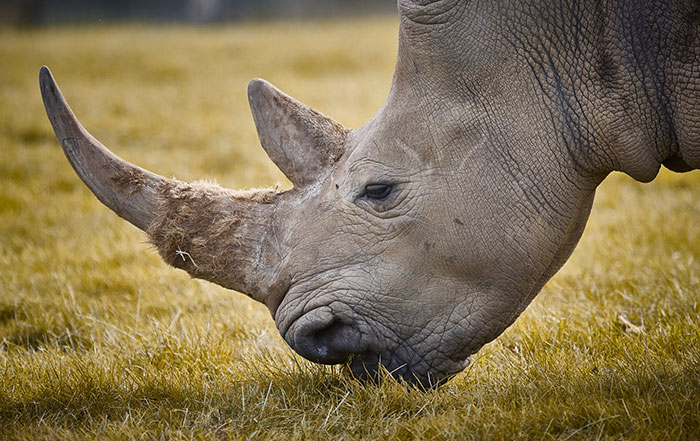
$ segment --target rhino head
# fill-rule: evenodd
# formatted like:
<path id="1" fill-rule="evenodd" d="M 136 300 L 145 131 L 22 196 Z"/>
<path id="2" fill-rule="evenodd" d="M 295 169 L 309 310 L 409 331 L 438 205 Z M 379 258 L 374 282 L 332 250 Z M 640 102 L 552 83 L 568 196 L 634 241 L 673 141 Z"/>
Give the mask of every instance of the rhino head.
<path id="1" fill-rule="evenodd" d="M 401 19 L 398 62 L 387 102 L 369 123 L 353 131 L 289 97 L 262 79 L 251 81 L 248 95 L 262 146 L 294 186 L 286 192 L 267 190 L 240 192 L 200 183 L 188 184 L 156 175 L 119 159 L 86 132 L 69 109 L 47 68 L 41 68 L 40 82 L 47 113 L 68 158 L 78 175 L 104 204 L 147 233 L 165 261 L 195 276 L 246 294 L 267 305 L 284 340 L 304 358 L 327 365 L 348 362 L 358 377 L 372 376 L 381 364 L 396 377 L 424 384 L 438 383 L 463 369 L 472 354 L 508 327 L 570 255 L 584 228 L 597 185 L 611 169 L 622 169 L 641 180 L 650 180 L 660 164 L 637 154 L 588 154 L 602 139 L 627 139 L 620 133 L 624 124 L 611 124 L 609 109 L 593 114 L 594 105 L 571 109 L 577 92 L 595 98 L 598 76 L 585 83 L 562 74 L 579 47 L 546 44 L 559 31 L 513 19 L 514 12 L 499 13 L 496 2 L 482 5 L 457 0 L 399 1 Z M 588 138 L 570 129 L 592 121 L 600 136 Z"/>

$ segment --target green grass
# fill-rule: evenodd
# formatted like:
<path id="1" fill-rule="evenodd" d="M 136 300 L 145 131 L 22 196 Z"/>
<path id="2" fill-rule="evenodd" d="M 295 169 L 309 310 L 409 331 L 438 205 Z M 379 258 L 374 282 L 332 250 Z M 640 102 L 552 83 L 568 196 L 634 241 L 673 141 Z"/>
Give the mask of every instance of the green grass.
<path id="1" fill-rule="evenodd" d="M 266 309 L 241 295 L 190 278 L 162 264 L 142 234 L 99 204 L 72 172 L 52 133 L 41 104 L 37 78 L 40 65 L 49 64 L 81 121 L 103 142 L 125 158 L 164 175 L 188 180 L 209 179 L 234 188 L 288 184 L 259 147 L 247 106 L 246 84 L 254 76 L 264 77 L 295 96 L 353 128 L 363 123 L 380 107 L 389 89 L 396 48 L 396 20 L 246 25 L 215 28 L 115 27 L 0 32 L 0 282 L 0 439 L 344 439 L 404 440 L 409 439 L 565 440 L 594 439 L 698 439 L 700 419 L 700 175 L 663 172 L 655 182 L 644 186 L 618 174 L 610 177 L 600 189 L 588 227 L 575 254 L 512 328 L 478 354 L 471 368 L 437 391 L 418 391 L 389 380 L 380 385 L 360 384 L 342 369 L 314 366 L 294 355 L 279 336 Z"/>

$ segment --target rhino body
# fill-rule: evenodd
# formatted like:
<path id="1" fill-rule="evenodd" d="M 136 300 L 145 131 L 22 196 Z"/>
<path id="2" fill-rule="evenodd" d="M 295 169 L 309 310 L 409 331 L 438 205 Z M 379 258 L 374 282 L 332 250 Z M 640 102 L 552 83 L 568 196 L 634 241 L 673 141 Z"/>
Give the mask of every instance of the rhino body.
<path id="1" fill-rule="evenodd" d="M 295 186 L 292 190 L 239 192 L 203 184 L 189 184 L 161 177 L 119 159 L 88 134 L 69 109 L 47 68 L 39 75 L 47 112 L 72 167 L 102 202 L 147 233 L 165 261 L 196 276 L 244 293 L 268 306 L 284 339 L 302 356 L 322 364 L 348 363 L 358 377 L 372 376 L 381 364 L 396 377 L 423 384 L 436 384 L 465 368 L 470 356 L 509 327 L 572 252 L 584 229 L 597 186 L 611 171 L 621 171 L 642 182 L 653 180 L 662 165 L 679 172 L 700 168 L 700 4 L 697 0 L 639 1 L 537 1 L 399 0 L 400 28 L 398 61 L 389 97 L 377 115 L 365 125 L 352 131 L 288 96 L 263 80 L 253 80 L 249 87 L 250 104 L 263 148 Z"/>

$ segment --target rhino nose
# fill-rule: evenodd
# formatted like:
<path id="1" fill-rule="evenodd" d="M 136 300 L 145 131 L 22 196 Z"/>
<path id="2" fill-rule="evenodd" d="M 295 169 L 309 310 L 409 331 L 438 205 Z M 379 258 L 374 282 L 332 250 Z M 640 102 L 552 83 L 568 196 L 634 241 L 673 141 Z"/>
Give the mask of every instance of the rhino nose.
<path id="1" fill-rule="evenodd" d="M 336 364 L 343 363 L 348 360 L 350 356 L 364 352 L 368 346 L 362 342 L 362 336 L 358 329 L 351 324 L 344 323 L 339 320 L 332 320 L 328 322 L 308 322 L 294 330 L 290 346 L 301 356 L 314 362 L 325 364 Z"/>

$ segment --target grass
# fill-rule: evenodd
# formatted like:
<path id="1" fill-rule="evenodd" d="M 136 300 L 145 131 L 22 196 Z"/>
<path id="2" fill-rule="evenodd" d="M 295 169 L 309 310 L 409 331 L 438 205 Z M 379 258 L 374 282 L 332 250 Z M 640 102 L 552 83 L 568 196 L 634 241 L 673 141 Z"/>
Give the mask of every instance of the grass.
<path id="1" fill-rule="evenodd" d="M 0 31 L 0 271 L 0 439 L 372 439 L 389 440 L 430 439 L 547 440 L 614 439 L 696 439 L 700 430 L 700 173 L 680 175 L 664 172 L 652 184 L 642 185 L 622 175 L 612 175 L 600 188 L 588 228 L 575 254 L 512 328 L 478 354 L 471 368 L 437 391 L 418 391 L 389 380 L 380 385 L 360 384 L 342 369 L 315 366 L 295 356 L 278 335 L 268 311 L 243 296 L 190 278 L 160 262 L 144 235 L 101 206 L 73 174 L 50 129 L 40 101 L 37 76 L 40 65 L 50 65 L 75 111 L 91 132 L 125 158 L 164 175 L 188 180 L 211 179 L 233 188 L 288 184 L 260 149 L 246 104 L 246 83 L 255 76 L 265 77 L 291 94 L 354 128 L 380 108 L 390 83 L 396 48 L 396 19 L 366 21 L 254 24 L 214 28 L 113 26 L 25 31 Z"/>

